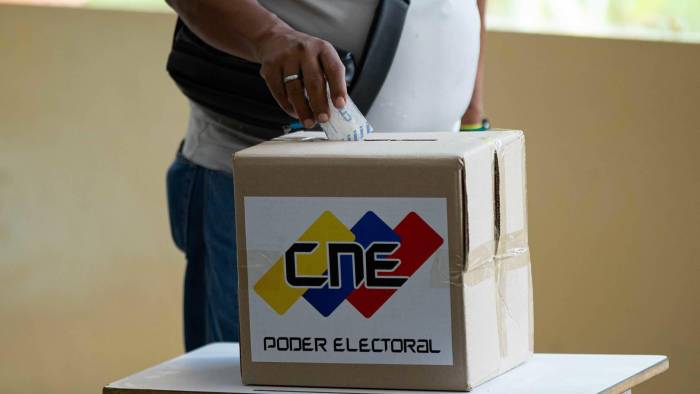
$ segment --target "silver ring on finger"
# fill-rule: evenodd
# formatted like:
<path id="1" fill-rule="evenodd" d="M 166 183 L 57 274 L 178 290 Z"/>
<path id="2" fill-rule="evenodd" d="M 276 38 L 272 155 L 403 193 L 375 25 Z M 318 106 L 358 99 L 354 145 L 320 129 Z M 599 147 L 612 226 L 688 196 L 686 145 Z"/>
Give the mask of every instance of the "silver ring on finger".
<path id="1" fill-rule="evenodd" d="M 286 85 L 286 83 L 300 79 L 300 75 L 298 74 L 292 74 L 287 76 L 286 75 L 283 79 L 283 81 Z"/>

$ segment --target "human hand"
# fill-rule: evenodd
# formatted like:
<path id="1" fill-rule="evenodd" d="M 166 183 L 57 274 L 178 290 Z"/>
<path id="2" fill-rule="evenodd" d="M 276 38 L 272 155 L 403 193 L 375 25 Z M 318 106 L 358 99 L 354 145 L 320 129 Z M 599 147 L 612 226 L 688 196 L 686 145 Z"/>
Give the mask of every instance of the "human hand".
<path id="1" fill-rule="evenodd" d="M 299 32 L 288 27 L 279 27 L 266 33 L 254 42 L 257 59 L 262 66 L 260 73 L 278 104 L 290 115 L 302 121 L 305 128 L 312 128 L 316 122 L 328 122 L 329 114 L 327 89 L 329 89 L 333 104 L 338 108 L 345 107 L 347 92 L 345 78 L 345 68 L 333 46 L 327 41 Z M 300 78 L 284 82 L 285 77 L 296 75 Z"/>

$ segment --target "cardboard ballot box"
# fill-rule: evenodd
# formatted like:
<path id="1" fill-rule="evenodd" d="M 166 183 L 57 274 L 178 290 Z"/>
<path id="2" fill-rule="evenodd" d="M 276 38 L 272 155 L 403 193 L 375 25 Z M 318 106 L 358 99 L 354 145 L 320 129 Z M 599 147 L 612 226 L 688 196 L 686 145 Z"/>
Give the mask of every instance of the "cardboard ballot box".
<path id="1" fill-rule="evenodd" d="M 234 156 L 239 282 L 242 381 L 247 384 L 442 390 L 467 390 L 526 361 L 532 355 L 533 339 L 531 270 L 527 240 L 524 136 L 520 130 L 476 133 L 374 133 L 361 143 L 308 140 L 315 133 L 299 133 L 243 150 Z"/>

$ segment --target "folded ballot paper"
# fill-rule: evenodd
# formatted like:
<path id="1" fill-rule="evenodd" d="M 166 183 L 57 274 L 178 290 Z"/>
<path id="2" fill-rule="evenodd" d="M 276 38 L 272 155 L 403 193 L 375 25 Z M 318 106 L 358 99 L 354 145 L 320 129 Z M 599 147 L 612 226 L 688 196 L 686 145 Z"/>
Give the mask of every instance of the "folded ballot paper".
<path id="1" fill-rule="evenodd" d="M 346 106 L 340 109 L 335 107 L 329 97 L 329 104 L 330 112 L 329 121 L 324 123 L 320 123 L 321 127 L 329 140 L 344 141 L 362 141 L 367 135 L 373 131 L 372 127 L 348 96 Z"/>

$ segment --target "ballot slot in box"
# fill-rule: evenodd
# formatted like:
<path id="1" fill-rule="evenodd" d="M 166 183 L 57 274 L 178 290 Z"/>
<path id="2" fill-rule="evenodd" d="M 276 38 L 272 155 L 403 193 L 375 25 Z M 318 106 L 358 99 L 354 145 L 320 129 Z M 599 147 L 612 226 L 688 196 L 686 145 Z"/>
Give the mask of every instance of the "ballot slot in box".
<path id="1" fill-rule="evenodd" d="M 527 233 L 524 135 L 519 130 L 475 133 L 373 133 L 361 142 L 325 141 L 322 133 L 296 133 L 240 151 L 234 157 L 238 259 L 242 381 L 246 384 L 333 387 L 444 390 L 468 390 L 528 360 L 533 350 L 533 325 L 531 272 Z"/>

